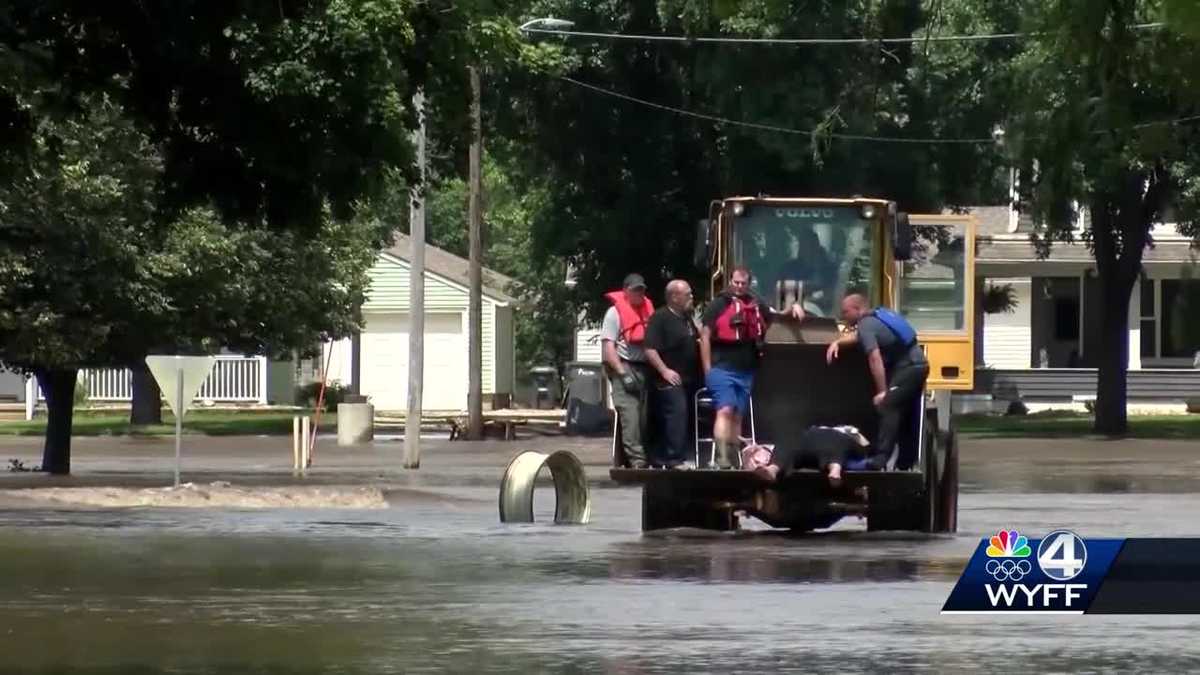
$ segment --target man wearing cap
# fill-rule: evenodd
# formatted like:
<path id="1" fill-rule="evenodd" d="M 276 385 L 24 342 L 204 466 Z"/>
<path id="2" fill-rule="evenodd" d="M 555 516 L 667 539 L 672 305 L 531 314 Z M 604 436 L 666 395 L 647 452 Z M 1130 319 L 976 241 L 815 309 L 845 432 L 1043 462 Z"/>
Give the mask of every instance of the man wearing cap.
<path id="1" fill-rule="evenodd" d="M 625 277 L 622 290 L 609 292 L 605 296 L 613 305 L 605 314 L 601 327 L 602 357 L 609 380 L 613 403 L 620 423 L 622 447 L 626 461 L 631 468 L 643 469 L 648 466 L 643 440 L 646 428 L 647 386 L 650 379 L 644 348 L 647 324 L 654 311 L 653 305 L 646 295 L 646 282 L 640 274 L 632 273 Z"/>

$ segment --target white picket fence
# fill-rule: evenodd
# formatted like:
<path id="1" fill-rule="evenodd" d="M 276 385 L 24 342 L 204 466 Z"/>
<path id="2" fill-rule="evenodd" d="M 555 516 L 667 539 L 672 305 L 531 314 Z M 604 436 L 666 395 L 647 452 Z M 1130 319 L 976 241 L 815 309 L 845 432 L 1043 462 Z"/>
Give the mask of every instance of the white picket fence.
<path id="1" fill-rule="evenodd" d="M 233 355 L 218 355 L 212 371 L 202 386 L 195 400 L 211 400 L 215 402 L 267 404 L 268 391 L 267 375 L 269 363 L 265 357 Z M 89 400 L 104 402 L 123 402 L 132 400 L 132 372 L 128 369 L 91 369 L 82 371 L 87 387 Z M 44 401 L 44 396 L 33 377 L 27 380 L 27 401 Z M 36 389 L 36 400 L 33 394 Z"/>

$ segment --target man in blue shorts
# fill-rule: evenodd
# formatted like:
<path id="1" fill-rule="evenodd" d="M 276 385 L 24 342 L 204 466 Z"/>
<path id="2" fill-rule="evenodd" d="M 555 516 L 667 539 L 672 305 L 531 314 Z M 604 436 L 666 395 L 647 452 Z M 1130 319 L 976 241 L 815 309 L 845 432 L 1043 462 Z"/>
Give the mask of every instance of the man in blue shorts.
<path id="1" fill-rule="evenodd" d="M 751 274 L 746 267 L 735 267 L 731 274 L 729 288 L 712 300 L 703 316 L 700 344 L 701 361 L 705 375 L 705 385 L 712 397 L 716 415 L 713 433 L 718 467 L 737 467 L 741 444 L 742 417 L 749 409 L 754 377 L 761 357 L 761 348 L 769 322 L 779 313 L 753 295 L 750 289 Z M 803 320 L 805 311 L 798 305 L 793 305 L 787 314 L 798 320 Z"/>

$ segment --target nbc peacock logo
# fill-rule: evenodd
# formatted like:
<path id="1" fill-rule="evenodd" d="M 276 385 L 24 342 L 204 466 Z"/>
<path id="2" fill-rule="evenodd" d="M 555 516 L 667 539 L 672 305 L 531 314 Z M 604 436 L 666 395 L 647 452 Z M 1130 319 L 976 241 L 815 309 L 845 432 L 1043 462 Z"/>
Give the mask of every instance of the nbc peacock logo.
<path id="1" fill-rule="evenodd" d="M 1000 530 L 990 538 L 986 553 L 989 559 L 984 569 L 998 581 L 1019 581 L 1029 574 L 1032 568 L 1029 560 L 1014 560 L 1014 558 L 1027 558 L 1031 556 L 1032 552 L 1027 539 L 1015 530 Z"/>

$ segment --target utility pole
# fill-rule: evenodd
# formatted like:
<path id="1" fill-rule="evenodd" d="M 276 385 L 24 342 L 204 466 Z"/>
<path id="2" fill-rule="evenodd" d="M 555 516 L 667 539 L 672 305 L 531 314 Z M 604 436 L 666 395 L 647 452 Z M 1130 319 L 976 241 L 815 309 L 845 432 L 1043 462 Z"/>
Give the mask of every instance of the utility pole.
<path id="1" fill-rule="evenodd" d="M 472 129 L 472 138 L 469 153 L 469 284 L 468 336 L 469 350 L 468 430 L 467 437 L 471 440 L 481 440 L 483 430 L 482 405 L 482 197 L 481 157 L 482 147 L 481 110 L 480 98 L 481 90 L 479 68 L 470 65 L 469 69 L 471 92 L 470 110 Z"/>
<path id="2" fill-rule="evenodd" d="M 414 97 L 414 106 L 417 112 L 419 124 L 414 140 L 417 152 L 418 180 L 416 185 L 410 189 L 411 210 L 410 215 L 410 301 L 408 361 L 408 408 L 405 426 L 404 457 L 403 468 L 418 469 L 420 464 L 420 442 L 422 403 L 423 365 L 425 224 L 424 196 L 426 163 L 426 130 L 423 91 L 418 90 Z"/>

